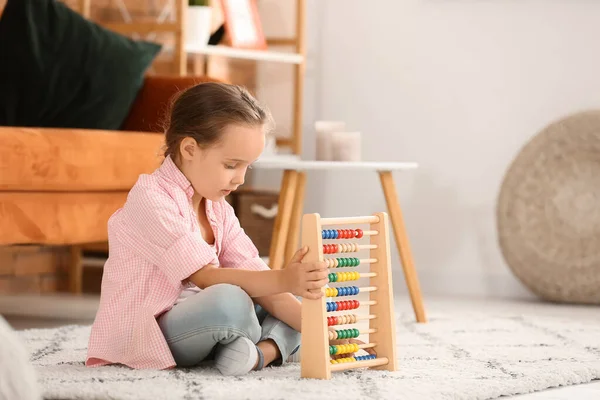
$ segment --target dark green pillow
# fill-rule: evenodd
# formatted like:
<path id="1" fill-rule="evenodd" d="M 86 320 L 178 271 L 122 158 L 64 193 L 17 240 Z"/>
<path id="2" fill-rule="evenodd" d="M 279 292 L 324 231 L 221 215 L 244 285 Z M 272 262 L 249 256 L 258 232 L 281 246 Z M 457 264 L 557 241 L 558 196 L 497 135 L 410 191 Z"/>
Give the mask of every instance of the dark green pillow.
<path id="1" fill-rule="evenodd" d="M 60 127 L 99 129 L 119 129 L 125 120 L 132 104 L 144 81 L 144 74 L 162 47 L 158 44 L 130 39 L 122 35 L 109 31 L 86 19 L 60 2 L 53 0 L 8 0 L 0 21 L 0 125 L 11 126 Z"/>

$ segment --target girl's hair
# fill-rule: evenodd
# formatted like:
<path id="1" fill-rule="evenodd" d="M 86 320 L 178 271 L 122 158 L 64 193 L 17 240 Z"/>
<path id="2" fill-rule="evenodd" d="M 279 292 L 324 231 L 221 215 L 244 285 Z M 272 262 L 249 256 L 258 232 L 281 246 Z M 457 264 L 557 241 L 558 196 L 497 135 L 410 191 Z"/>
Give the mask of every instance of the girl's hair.
<path id="1" fill-rule="evenodd" d="M 273 121 L 269 110 L 263 106 L 243 87 L 229 84 L 213 82 L 209 82 L 196 85 L 181 92 L 174 98 L 167 120 L 165 131 L 165 157 L 177 158 L 180 141 L 187 137 L 193 137 L 201 148 L 206 148 L 216 144 L 220 141 L 224 128 L 229 125 L 263 126 L 266 134 L 273 126 Z"/>

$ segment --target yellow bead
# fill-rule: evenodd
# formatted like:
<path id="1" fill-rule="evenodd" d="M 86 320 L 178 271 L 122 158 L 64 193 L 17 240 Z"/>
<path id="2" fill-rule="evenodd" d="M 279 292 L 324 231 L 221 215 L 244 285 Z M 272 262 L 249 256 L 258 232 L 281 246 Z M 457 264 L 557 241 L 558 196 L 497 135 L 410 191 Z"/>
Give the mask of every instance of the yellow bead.
<path id="1" fill-rule="evenodd" d="M 331 359 L 330 362 L 331 360 L 331 364 L 336 364 L 339 362 L 337 360 Z"/>

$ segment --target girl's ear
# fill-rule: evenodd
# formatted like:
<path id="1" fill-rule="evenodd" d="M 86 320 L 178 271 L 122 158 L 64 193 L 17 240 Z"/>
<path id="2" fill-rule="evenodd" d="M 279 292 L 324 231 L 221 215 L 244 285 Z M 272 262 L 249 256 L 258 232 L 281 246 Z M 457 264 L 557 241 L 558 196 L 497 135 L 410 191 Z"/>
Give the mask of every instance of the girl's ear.
<path id="1" fill-rule="evenodd" d="M 190 137 L 186 137 L 181 141 L 180 145 L 180 149 L 181 155 L 183 159 L 188 161 L 192 160 L 194 156 L 196 151 L 198 150 L 196 141 L 192 138 Z"/>

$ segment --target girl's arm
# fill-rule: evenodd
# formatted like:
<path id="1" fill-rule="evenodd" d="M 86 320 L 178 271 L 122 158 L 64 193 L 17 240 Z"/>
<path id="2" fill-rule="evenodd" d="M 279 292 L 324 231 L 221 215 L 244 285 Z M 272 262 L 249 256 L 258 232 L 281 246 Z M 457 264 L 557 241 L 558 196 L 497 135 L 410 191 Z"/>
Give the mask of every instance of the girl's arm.
<path id="1" fill-rule="evenodd" d="M 280 270 L 263 270 L 259 271 L 240 268 L 222 268 L 212 265 L 206 265 L 189 276 L 189 280 L 201 289 L 217 284 L 226 283 L 239 286 L 251 297 L 261 297 L 280 294 L 287 292 L 310 299 L 317 299 L 323 296 L 321 289 L 328 281 L 328 268 L 324 262 L 316 262 L 302 263 L 302 259 L 308 250 L 305 246 L 296 253 L 287 267 Z"/>
<path id="2" fill-rule="evenodd" d="M 226 268 L 220 268 L 213 265 L 207 265 L 202 268 L 190 276 L 189 280 L 201 289 L 214 285 L 224 283 L 235 285 L 240 287 L 252 297 L 258 297 L 272 295 L 285 292 L 288 285 L 284 270 L 265 270 L 261 271 Z"/>

